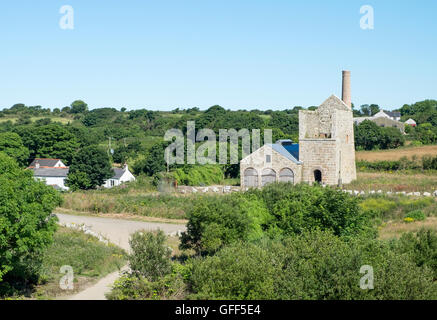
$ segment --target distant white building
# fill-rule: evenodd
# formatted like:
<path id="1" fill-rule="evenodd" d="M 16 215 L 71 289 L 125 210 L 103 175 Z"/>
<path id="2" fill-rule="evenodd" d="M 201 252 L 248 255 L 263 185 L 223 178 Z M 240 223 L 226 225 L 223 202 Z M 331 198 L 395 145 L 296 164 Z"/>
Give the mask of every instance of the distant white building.
<path id="1" fill-rule="evenodd" d="M 33 171 L 35 179 L 43 181 L 48 185 L 52 186 L 56 189 L 63 191 L 69 190 L 69 188 L 64 184 L 69 172 L 69 168 L 59 159 L 47 159 L 37 158 L 39 159 L 34 159 L 28 168 Z M 122 168 L 113 168 L 113 176 L 109 179 L 105 181 L 102 187 L 109 188 L 120 185 L 125 182 L 135 181 L 135 178 L 129 170 L 127 164 Z"/>
<path id="2" fill-rule="evenodd" d="M 401 119 L 401 113 L 398 111 L 391 111 L 381 110 L 373 116 L 374 118 L 383 117 L 391 119 L 396 121 L 400 121 Z"/>
<path id="3" fill-rule="evenodd" d="M 60 159 L 53 159 L 37 158 L 39 159 L 34 159 L 28 168 L 29 169 L 33 170 L 34 176 L 35 179 L 43 181 L 48 185 L 52 186 L 56 189 L 61 190 L 66 190 L 70 189 L 65 185 L 65 180 L 67 177 L 69 169 Z"/>
<path id="4" fill-rule="evenodd" d="M 400 122 L 401 117 L 401 113 L 396 111 L 392 112 L 393 111 L 388 111 L 382 110 L 370 117 L 355 117 L 354 119 L 354 123 L 358 125 L 362 122 L 366 120 L 374 121 L 381 118 L 385 118 L 390 119 L 394 121 Z"/>
<path id="5" fill-rule="evenodd" d="M 408 125 L 409 125 L 413 127 L 416 127 L 417 125 L 416 121 L 410 118 L 411 119 L 409 119 L 404 123 Z"/>
<path id="6" fill-rule="evenodd" d="M 114 173 L 113 177 L 112 177 L 104 182 L 103 187 L 107 188 L 111 188 L 115 186 L 117 186 L 123 183 L 128 182 L 135 181 L 136 179 L 134 175 L 130 172 L 127 164 L 125 164 L 123 168 L 113 168 Z"/>

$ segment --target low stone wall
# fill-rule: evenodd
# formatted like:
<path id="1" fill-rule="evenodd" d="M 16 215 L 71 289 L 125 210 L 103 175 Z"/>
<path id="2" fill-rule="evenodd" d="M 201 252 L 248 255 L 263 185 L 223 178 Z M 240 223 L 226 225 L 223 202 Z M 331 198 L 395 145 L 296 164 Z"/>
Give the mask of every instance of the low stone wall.
<path id="1" fill-rule="evenodd" d="M 437 190 L 432 193 L 430 192 L 422 192 L 424 193 L 418 192 L 410 192 L 408 193 L 404 191 L 405 192 L 393 192 L 387 191 L 389 192 L 384 192 L 381 190 L 371 190 L 368 192 L 361 191 L 355 190 L 344 190 L 342 191 L 353 195 L 360 196 L 376 194 L 395 195 L 411 196 L 420 197 L 437 197 Z"/>
<path id="2" fill-rule="evenodd" d="M 243 188 L 239 186 L 198 186 L 194 187 L 188 186 L 178 186 L 177 191 L 182 194 L 197 194 L 195 193 L 204 194 L 223 194 L 235 192 L 246 191 L 250 188 Z M 396 192 L 385 192 L 381 190 L 371 190 L 366 192 L 359 190 L 349 190 L 345 189 L 342 191 L 353 195 L 360 196 L 376 194 L 395 195 L 411 196 L 420 197 L 437 197 L 437 190 L 433 192 Z"/>
<path id="3" fill-rule="evenodd" d="M 214 194 L 221 194 L 241 191 L 241 187 L 237 186 L 220 186 L 216 185 L 218 186 L 198 186 L 194 187 L 188 186 L 178 186 L 177 190 L 179 193 L 186 194 L 202 193 L 209 194 L 207 193 Z"/>

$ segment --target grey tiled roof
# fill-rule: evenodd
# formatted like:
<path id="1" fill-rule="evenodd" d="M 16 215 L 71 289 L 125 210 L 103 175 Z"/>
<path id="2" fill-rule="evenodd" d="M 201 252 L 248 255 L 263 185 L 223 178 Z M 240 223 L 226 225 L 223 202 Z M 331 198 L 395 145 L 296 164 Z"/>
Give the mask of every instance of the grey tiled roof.
<path id="1" fill-rule="evenodd" d="M 114 176 L 109 179 L 118 179 L 116 180 L 120 179 L 123 174 L 124 174 L 125 170 L 126 169 L 117 168 L 113 168 Z"/>
<path id="2" fill-rule="evenodd" d="M 38 159 L 34 159 L 30 165 L 30 167 L 34 167 L 36 164 L 37 161 L 41 167 L 53 167 L 61 160 L 57 159 L 40 159 L 36 158 Z"/>
<path id="3" fill-rule="evenodd" d="M 385 113 L 391 117 L 401 117 L 401 113 L 398 111 L 388 111 L 384 110 L 384 114 Z"/>
<path id="4" fill-rule="evenodd" d="M 34 176 L 39 177 L 67 177 L 69 170 L 69 168 L 33 168 Z"/>

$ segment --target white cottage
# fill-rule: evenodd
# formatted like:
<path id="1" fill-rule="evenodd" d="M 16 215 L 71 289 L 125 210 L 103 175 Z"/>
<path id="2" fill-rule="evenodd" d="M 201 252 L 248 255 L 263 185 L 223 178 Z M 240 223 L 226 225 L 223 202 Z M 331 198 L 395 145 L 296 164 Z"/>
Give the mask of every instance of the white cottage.
<path id="1" fill-rule="evenodd" d="M 130 172 L 127 164 L 125 164 L 123 168 L 113 168 L 114 174 L 112 177 L 104 182 L 103 187 L 107 188 L 111 188 L 115 186 L 117 186 L 123 183 L 128 182 L 135 181 L 136 179 L 134 175 Z"/>
<path id="2" fill-rule="evenodd" d="M 28 168 L 29 169 L 33 170 L 34 176 L 35 179 L 43 181 L 48 185 L 52 186 L 56 189 L 61 190 L 66 190 L 70 189 L 65 185 L 65 180 L 67 177 L 69 169 L 60 159 L 52 159 L 38 158 L 34 159 Z"/>
<path id="3" fill-rule="evenodd" d="M 63 191 L 70 190 L 65 184 L 69 171 L 69 168 L 59 159 L 49 159 L 37 158 L 39 159 L 34 159 L 28 168 L 33 171 L 35 179 L 43 181 L 48 185 L 52 186 L 56 189 Z M 113 168 L 113 176 L 105 181 L 102 187 L 107 188 L 111 188 L 119 185 L 125 182 L 135 181 L 135 178 L 128 168 L 127 164 L 122 168 Z"/>

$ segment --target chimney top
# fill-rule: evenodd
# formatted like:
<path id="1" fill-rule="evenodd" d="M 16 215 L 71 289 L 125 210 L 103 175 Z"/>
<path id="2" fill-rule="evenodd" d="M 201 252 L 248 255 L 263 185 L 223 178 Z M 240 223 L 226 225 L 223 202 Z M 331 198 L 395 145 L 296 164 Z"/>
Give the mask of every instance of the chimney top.
<path id="1" fill-rule="evenodd" d="M 346 70 L 345 69 L 342 73 L 342 99 L 345 104 L 350 108 L 352 107 L 351 96 L 351 72 Z"/>

